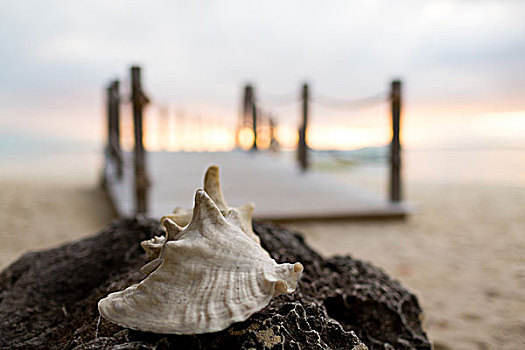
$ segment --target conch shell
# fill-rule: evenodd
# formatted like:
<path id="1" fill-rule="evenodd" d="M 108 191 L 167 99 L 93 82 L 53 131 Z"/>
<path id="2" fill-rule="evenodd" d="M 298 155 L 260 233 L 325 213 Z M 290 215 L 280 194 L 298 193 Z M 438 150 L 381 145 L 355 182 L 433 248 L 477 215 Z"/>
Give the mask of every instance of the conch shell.
<path id="1" fill-rule="evenodd" d="M 255 206 L 251 203 L 235 208 L 230 208 L 225 199 L 219 181 L 219 168 L 216 166 L 210 166 L 206 172 L 204 180 L 204 190 L 210 196 L 227 220 L 241 229 L 249 237 L 260 245 L 260 238 L 253 232 L 252 225 L 252 214 Z M 163 222 L 167 219 L 171 219 L 176 224 L 181 227 L 187 226 L 190 222 L 192 218 L 192 211 L 177 206 L 172 214 L 166 215 L 162 217 L 161 222 Z M 151 239 L 141 242 L 141 245 L 150 259 L 155 259 L 159 256 L 160 250 L 165 241 L 165 237 L 161 236 L 156 236 Z M 232 211 L 237 213 L 230 213 Z"/>
<path id="2" fill-rule="evenodd" d="M 139 283 L 119 292 L 113 293 L 98 302 L 99 313 L 105 318 L 124 327 L 157 333 L 196 334 L 223 330 L 233 323 L 243 321 L 267 305 L 273 296 L 294 291 L 303 269 L 301 263 L 289 264 L 277 264 L 261 246 L 242 231 L 232 218 L 239 215 L 236 210 L 228 210 L 228 214 L 224 215 L 219 208 L 204 190 L 197 190 L 195 197 L 195 204 L 191 221 L 186 228 L 182 228 L 169 218 L 164 219 L 163 223 L 167 230 L 167 236 L 161 249 L 158 258 L 147 265 L 157 262 L 159 266 L 152 267 L 149 276 Z"/>

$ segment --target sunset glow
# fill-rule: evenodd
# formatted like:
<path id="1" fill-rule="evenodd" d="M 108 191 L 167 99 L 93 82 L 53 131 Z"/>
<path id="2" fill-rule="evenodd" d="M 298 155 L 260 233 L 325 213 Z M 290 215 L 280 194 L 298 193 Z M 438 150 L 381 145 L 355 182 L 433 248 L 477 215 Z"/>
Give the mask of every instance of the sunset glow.
<path id="1" fill-rule="evenodd" d="M 262 119 L 272 116 L 276 121 L 275 136 L 283 149 L 295 149 L 301 114 L 299 100 L 301 83 L 309 82 L 311 100 L 308 133 L 309 146 L 315 149 L 350 149 L 388 143 L 391 135 L 388 103 L 386 99 L 366 109 L 342 108 L 337 100 L 347 100 L 388 92 L 390 82 L 397 77 L 403 81 L 402 144 L 407 148 L 525 147 L 525 114 L 523 102 L 523 62 L 524 4 L 520 2 L 493 1 L 479 2 L 437 1 L 396 4 L 386 1 L 349 3 L 341 0 L 327 7 L 301 3 L 302 16 L 295 15 L 300 2 L 238 3 L 233 7 L 201 3 L 191 6 L 176 2 L 167 2 L 154 6 L 141 2 L 122 2 L 100 7 L 84 3 L 34 3 L 35 11 L 28 11 L 21 2 L 5 2 L 3 21 L 10 30 L 3 33 L 5 75 L 0 88 L 2 132 L 13 138 L 75 140 L 99 149 L 106 143 L 106 85 L 113 79 L 120 80 L 122 145 L 130 150 L 134 139 L 131 118 L 129 64 L 143 66 L 143 87 L 150 100 L 144 115 L 144 138 L 147 149 L 178 151 L 229 150 L 235 148 L 243 83 L 252 83 Z M 263 149 L 269 145 L 269 135 L 263 121 L 258 129 L 258 145 Z M 249 148 L 254 140 L 250 129 L 244 129 L 239 136 L 241 147 Z M 208 27 L 192 20 L 192 16 L 201 16 Z M 141 23 L 142 34 L 137 37 L 135 23 Z M 272 6 L 278 7 L 281 15 L 276 18 Z M 41 11 L 49 11 L 49 16 L 41 18 Z M 249 21 L 244 14 L 253 11 Z"/>
<path id="2" fill-rule="evenodd" d="M 239 144 L 242 149 L 247 150 L 252 146 L 254 138 L 254 134 L 251 128 L 245 127 L 241 129 L 240 128 L 238 137 L 239 139 Z"/>

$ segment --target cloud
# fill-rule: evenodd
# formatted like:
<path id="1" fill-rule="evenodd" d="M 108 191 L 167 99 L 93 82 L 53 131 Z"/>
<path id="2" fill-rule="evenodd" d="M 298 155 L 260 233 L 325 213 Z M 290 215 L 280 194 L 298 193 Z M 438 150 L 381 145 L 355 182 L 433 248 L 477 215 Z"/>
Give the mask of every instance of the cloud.
<path id="1" fill-rule="evenodd" d="M 67 2 L 53 0 L 49 1 L 3 2 L 0 9 L 0 63 L 4 69 L 0 81 L 0 93 L 12 116 L 27 114 L 27 106 L 16 113 L 16 106 L 31 101 L 37 114 L 38 108 L 51 108 L 58 99 L 73 106 L 83 99 L 82 105 L 93 105 L 90 111 L 97 112 L 101 103 L 100 92 L 109 79 L 126 76 L 129 63 L 143 64 L 145 86 L 155 100 L 190 105 L 207 104 L 229 112 L 231 118 L 237 114 L 240 85 L 246 80 L 254 81 L 259 89 L 281 92 L 295 89 L 307 78 L 314 88 L 333 95 L 353 97 L 370 94 L 386 88 L 390 79 L 399 76 L 405 79 L 407 95 L 413 105 L 433 103 L 481 103 L 487 96 L 516 101 L 523 95 L 525 78 L 524 3 L 513 1 L 397 1 L 381 0 L 333 1 L 261 1 L 227 0 L 218 2 L 200 1 L 83 1 Z"/>

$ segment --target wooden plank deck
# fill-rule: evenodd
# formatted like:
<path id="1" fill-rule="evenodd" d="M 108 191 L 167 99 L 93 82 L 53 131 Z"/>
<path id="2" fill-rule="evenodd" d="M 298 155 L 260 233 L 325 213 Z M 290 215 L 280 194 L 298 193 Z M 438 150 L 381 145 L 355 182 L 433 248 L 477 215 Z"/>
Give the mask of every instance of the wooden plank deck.
<path id="1" fill-rule="evenodd" d="M 238 151 L 234 152 L 198 153 L 172 152 L 151 152 L 147 154 L 146 163 L 151 182 L 151 187 L 148 194 L 148 215 L 157 218 L 171 212 L 177 206 L 192 208 L 195 191 L 203 186 L 204 173 L 209 165 L 219 165 L 221 184 L 227 201 L 230 206 L 236 206 L 251 202 L 255 204 L 254 218 L 260 220 L 286 221 L 336 219 L 363 219 L 402 218 L 410 212 L 410 206 L 406 203 L 393 204 L 387 201 L 386 195 L 382 196 L 364 189 L 337 183 L 328 175 L 311 172 L 302 173 L 295 165 L 285 161 L 277 156 L 266 153 L 250 153 Z M 115 165 L 110 162 L 106 167 L 106 189 L 117 213 L 122 216 L 133 215 L 135 207 L 133 180 L 132 153 L 124 153 L 124 173 L 121 179 L 117 179 Z"/>

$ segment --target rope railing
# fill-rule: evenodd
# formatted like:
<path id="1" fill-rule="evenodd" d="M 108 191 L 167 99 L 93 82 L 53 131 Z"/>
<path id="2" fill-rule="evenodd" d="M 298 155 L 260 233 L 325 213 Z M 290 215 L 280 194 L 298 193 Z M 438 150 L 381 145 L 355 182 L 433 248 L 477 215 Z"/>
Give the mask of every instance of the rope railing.
<path id="1" fill-rule="evenodd" d="M 322 93 L 316 92 L 310 100 L 312 102 L 324 108 L 331 109 L 357 110 L 362 109 L 369 108 L 381 104 L 388 101 L 388 93 L 382 92 L 372 95 L 360 98 L 350 99 L 343 99 L 330 96 Z"/>
<path id="2" fill-rule="evenodd" d="M 212 150 L 221 149 L 235 145 L 240 145 L 236 135 L 240 129 L 252 128 L 253 118 L 243 119 L 241 124 L 235 122 L 227 123 L 217 120 L 216 116 L 211 118 L 204 113 L 187 110 L 177 112 L 170 108 L 168 103 L 157 101 L 149 103 L 145 111 L 145 142 L 144 147 L 152 151 L 173 150 L 182 150 L 187 151 L 208 149 Z M 292 135 L 292 130 L 296 130 L 298 116 L 295 112 L 301 109 L 302 98 L 293 98 L 299 94 L 291 92 L 279 94 L 269 94 L 258 90 L 254 97 L 257 111 L 257 133 L 262 142 L 260 146 L 263 150 L 268 148 L 268 144 L 277 144 L 280 140 L 274 136 L 283 137 Z M 309 96 L 308 101 L 312 106 L 340 113 L 378 106 L 387 101 L 385 92 L 356 99 L 341 99 L 317 92 L 315 96 Z M 133 105 L 127 92 L 122 89 L 119 98 L 123 118 L 121 122 L 122 134 L 121 140 L 123 148 L 127 150 L 133 149 L 134 142 L 133 129 L 133 121 L 130 117 L 133 113 Z M 368 119 L 369 114 L 353 113 L 346 113 L 345 120 L 360 118 Z M 244 141 L 241 148 L 245 148 L 247 138 L 251 137 L 244 131 Z M 286 138 L 283 143 L 287 148 L 291 147 L 290 140 Z M 269 97 L 273 97 L 274 104 L 269 104 Z M 259 97 L 266 97 L 261 104 Z M 310 126 L 317 125 L 310 120 Z M 231 146 L 223 146 L 226 141 Z M 282 103 L 278 108 L 277 102 Z M 268 139 L 273 140 L 268 143 Z"/>
<path id="3" fill-rule="evenodd" d="M 365 109 L 377 106 L 390 100 L 390 96 L 388 92 L 381 92 L 360 98 L 346 99 L 331 96 L 322 92 L 314 91 L 310 94 L 309 102 L 328 110 L 347 110 L 349 111 Z M 260 93 L 260 97 L 254 97 L 255 102 L 260 109 L 268 111 L 279 108 L 289 107 L 293 107 L 302 102 L 302 100 L 297 92 L 291 92 L 280 94 L 272 94 L 262 91 Z"/>
<path id="4" fill-rule="evenodd" d="M 296 91 L 291 91 L 284 93 L 270 93 L 263 91 L 259 91 L 259 98 L 256 97 L 256 101 L 260 105 L 262 99 L 264 105 L 275 107 L 285 107 L 292 106 L 300 102 L 300 97 Z"/>
<path id="5" fill-rule="evenodd" d="M 298 130 L 299 138 L 297 149 L 298 159 L 303 171 L 308 167 L 307 156 L 309 148 L 306 142 L 310 105 L 314 104 L 323 108 L 347 112 L 379 106 L 387 102 L 391 104 L 392 130 L 392 138 L 390 142 L 390 163 L 391 167 L 390 186 L 390 201 L 399 202 L 401 198 L 401 184 L 400 165 L 401 161 L 400 148 L 400 138 L 401 92 L 401 82 L 396 80 L 391 83 L 390 90 L 359 98 L 349 99 L 344 99 L 331 96 L 318 91 L 310 91 L 308 84 L 303 84 L 301 95 L 291 92 L 283 94 L 271 94 L 264 92 L 259 95 L 264 96 L 262 100 L 256 98 L 255 89 L 250 85 L 246 85 L 244 93 L 244 108 L 239 125 L 251 125 L 254 137 L 252 150 L 257 150 L 257 115 L 261 109 L 266 113 L 271 112 L 272 107 L 292 105 L 298 103 L 300 111 L 301 119 Z"/>

